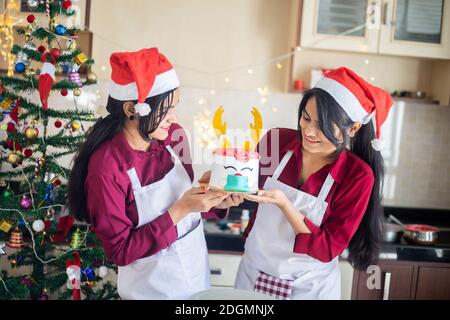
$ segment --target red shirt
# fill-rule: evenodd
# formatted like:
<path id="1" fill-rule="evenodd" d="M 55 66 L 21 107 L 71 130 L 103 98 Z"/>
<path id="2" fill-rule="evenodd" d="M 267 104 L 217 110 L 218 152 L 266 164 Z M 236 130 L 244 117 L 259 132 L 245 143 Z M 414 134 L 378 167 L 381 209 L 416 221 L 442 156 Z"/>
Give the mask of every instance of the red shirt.
<path id="1" fill-rule="evenodd" d="M 130 178 L 127 173 L 128 169 L 135 168 L 140 182 L 144 186 L 154 183 L 162 179 L 174 166 L 170 153 L 165 149 L 165 145 L 170 145 L 176 153 L 180 155 L 181 160 L 192 181 L 194 178 L 188 140 L 184 131 L 180 126 L 173 124 L 170 129 L 168 138 L 164 141 L 154 141 L 146 152 L 132 149 L 122 130 L 111 139 L 104 142 L 92 155 L 89 162 L 87 177 L 85 181 L 85 191 L 87 198 L 87 209 L 91 222 L 92 229 L 102 242 L 106 255 L 116 264 L 120 266 L 126 265 L 138 259 L 152 255 L 167 247 L 177 239 L 177 230 L 170 216 L 167 211 L 152 221 L 136 229 L 139 219 Z M 226 210 L 214 210 L 202 215 L 206 218 L 219 216 L 224 214 Z"/>
<path id="2" fill-rule="evenodd" d="M 298 182 L 302 164 L 301 140 L 297 130 L 278 128 L 269 131 L 261 140 L 256 149 L 261 154 L 259 186 L 262 189 L 267 178 L 272 175 L 281 160 L 288 150 L 292 150 L 293 154 L 280 176 L 278 181 L 317 197 L 329 172 L 335 181 L 326 199 L 328 206 L 320 227 L 315 226 L 306 216 L 304 222 L 310 230 L 311 234 L 301 233 L 297 234 L 293 247 L 293 253 L 306 254 L 323 262 L 328 262 L 342 253 L 348 245 L 359 225 L 367 208 L 374 182 L 373 172 L 368 164 L 347 149 L 342 152 L 334 162 L 323 167 L 314 173 L 299 187 Z M 257 214 L 257 208 L 250 219 L 249 224 L 244 234 L 245 239 L 250 233 Z M 275 141 L 280 141 L 276 145 Z"/>

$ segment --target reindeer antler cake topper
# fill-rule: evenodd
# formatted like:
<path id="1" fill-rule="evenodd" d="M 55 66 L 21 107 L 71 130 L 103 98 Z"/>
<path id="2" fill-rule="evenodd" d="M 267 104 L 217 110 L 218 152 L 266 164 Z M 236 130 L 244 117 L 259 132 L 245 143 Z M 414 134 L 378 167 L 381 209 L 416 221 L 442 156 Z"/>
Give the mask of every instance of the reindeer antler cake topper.
<path id="1" fill-rule="evenodd" d="M 252 151 L 258 143 L 260 138 L 263 124 L 261 115 L 257 108 L 253 107 L 251 111 L 253 118 L 253 123 L 249 123 L 250 135 L 244 133 L 241 141 L 244 140 L 241 148 L 235 145 L 233 148 L 229 135 L 227 137 L 227 123 L 223 121 L 224 107 L 220 106 L 214 114 L 213 121 L 213 126 L 215 134 L 219 141 L 220 148 L 215 149 L 213 153 L 213 163 L 211 169 L 211 174 L 209 184 L 210 188 L 233 192 L 256 193 L 258 189 L 259 167 L 259 162 L 260 156 L 258 152 Z"/>
<path id="2" fill-rule="evenodd" d="M 262 121 L 262 117 L 259 111 L 256 107 L 253 107 L 251 111 L 253 118 L 253 123 L 250 123 L 250 139 L 245 140 L 242 147 L 243 150 L 248 151 L 252 150 L 256 146 L 260 140 L 263 122 Z M 232 147 L 232 144 L 230 140 L 226 135 L 227 131 L 227 123 L 222 121 L 224 111 L 224 107 L 220 106 L 214 114 L 213 121 L 213 127 L 216 135 L 222 148 L 227 149 Z"/>

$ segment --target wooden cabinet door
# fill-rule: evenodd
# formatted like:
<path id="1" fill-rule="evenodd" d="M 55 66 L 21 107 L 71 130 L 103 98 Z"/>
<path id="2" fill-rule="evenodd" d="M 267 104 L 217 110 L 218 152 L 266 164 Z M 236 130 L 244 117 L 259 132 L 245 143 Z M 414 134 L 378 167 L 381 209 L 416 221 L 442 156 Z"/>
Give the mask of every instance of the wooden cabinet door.
<path id="1" fill-rule="evenodd" d="M 420 299 L 426 300 L 430 299 L 439 300 L 446 300 L 450 299 L 450 268 L 428 267 L 419 267 L 419 271 L 415 299 L 422 300 Z"/>
<path id="2" fill-rule="evenodd" d="M 208 253 L 209 260 L 211 276 L 211 283 L 213 287 L 234 287 L 235 280 L 236 276 L 242 256 L 235 254 L 226 254 Z"/>
<path id="3" fill-rule="evenodd" d="M 378 266 L 379 268 L 379 286 L 371 287 L 376 282 L 372 281 L 377 275 L 374 273 L 367 273 L 362 271 L 358 271 L 355 276 L 352 295 L 352 299 L 361 300 L 408 300 L 412 298 L 411 295 L 413 272 L 414 267 L 409 265 L 387 264 L 380 263 Z"/>

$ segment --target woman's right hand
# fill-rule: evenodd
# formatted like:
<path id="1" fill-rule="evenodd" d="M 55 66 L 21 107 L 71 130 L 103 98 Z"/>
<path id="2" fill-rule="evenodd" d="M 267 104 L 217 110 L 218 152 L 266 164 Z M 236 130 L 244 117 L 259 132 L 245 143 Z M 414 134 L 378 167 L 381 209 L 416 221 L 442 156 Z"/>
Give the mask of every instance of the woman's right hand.
<path id="1" fill-rule="evenodd" d="M 213 191 L 208 191 L 202 187 L 198 188 L 193 188 L 185 192 L 181 198 L 175 202 L 171 208 L 170 207 L 168 211 L 175 225 L 183 218 L 188 214 L 192 212 L 206 212 L 219 204 L 228 197 L 231 195 L 227 192 Z"/>

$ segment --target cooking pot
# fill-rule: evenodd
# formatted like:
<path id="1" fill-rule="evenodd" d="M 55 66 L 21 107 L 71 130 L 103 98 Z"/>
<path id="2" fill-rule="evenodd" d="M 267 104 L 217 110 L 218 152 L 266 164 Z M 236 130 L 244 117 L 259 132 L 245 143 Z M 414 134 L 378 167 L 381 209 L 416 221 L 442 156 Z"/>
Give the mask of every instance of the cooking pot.
<path id="1" fill-rule="evenodd" d="M 393 221 L 400 226 L 403 227 L 404 233 L 403 231 L 403 236 L 407 241 L 418 244 L 425 245 L 430 245 L 435 243 L 438 237 L 438 232 L 439 234 L 440 229 L 436 227 L 423 224 L 404 224 L 395 217 L 393 215 L 389 215 L 389 219 Z"/>

